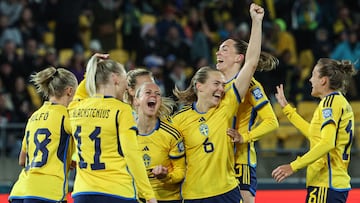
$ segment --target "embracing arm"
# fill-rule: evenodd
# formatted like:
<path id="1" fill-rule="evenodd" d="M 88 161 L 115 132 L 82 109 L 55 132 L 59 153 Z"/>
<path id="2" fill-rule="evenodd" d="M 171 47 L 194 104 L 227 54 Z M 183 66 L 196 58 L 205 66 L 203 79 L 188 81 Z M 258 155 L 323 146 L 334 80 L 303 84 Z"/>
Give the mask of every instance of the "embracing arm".
<path id="1" fill-rule="evenodd" d="M 171 170 L 169 173 L 169 168 L 161 165 L 156 166 L 152 171 L 152 172 L 155 176 L 157 178 L 163 182 L 170 184 L 175 184 L 180 182 L 184 179 L 185 175 L 185 158 L 183 157 L 175 159 L 173 159 L 171 161 Z"/>
<path id="2" fill-rule="evenodd" d="M 259 109 L 258 114 L 261 120 L 260 124 L 251 130 L 248 134 L 243 137 L 245 143 L 246 142 L 256 141 L 258 140 L 263 136 L 279 127 L 279 123 L 270 103 L 268 103 Z"/>

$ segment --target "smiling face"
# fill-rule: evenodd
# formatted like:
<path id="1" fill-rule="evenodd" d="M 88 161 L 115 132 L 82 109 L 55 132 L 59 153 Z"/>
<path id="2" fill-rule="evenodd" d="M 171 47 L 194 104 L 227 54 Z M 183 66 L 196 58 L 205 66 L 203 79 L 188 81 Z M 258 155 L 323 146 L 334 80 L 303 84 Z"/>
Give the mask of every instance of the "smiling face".
<path id="1" fill-rule="evenodd" d="M 135 98 L 135 104 L 137 108 L 139 115 L 142 114 L 153 117 L 156 116 L 158 112 L 161 105 L 161 92 L 159 86 L 154 83 L 145 83 L 139 88 Z"/>
<path id="2" fill-rule="evenodd" d="M 312 85 L 312 88 L 311 95 L 315 97 L 321 97 L 323 93 L 323 86 L 325 82 L 325 77 L 321 77 L 320 79 L 320 75 L 319 71 L 321 67 L 321 65 L 317 64 L 314 68 L 312 72 L 312 76 L 309 80 Z"/>
<path id="3" fill-rule="evenodd" d="M 216 55 L 217 59 L 216 68 L 222 72 L 225 72 L 232 68 L 234 65 L 240 63 L 242 58 L 241 59 L 241 54 L 237 53 L 237 51 L 235 47 L 236 42 L 234 40 L 230 39 L 228 39 L 221 44 L 218 51 L 217 50 Z"/>
<path id="4" fill-rule="evenodd" d="M 196 84 L 197 92 L 198 99 L 206 106 L 210 108 L 213 107 L 217 106 L 220 102 L 224 94 L 225 78 L 223 74 L 221 72 L 217 71 L 209 71 L 208 73 L 208 77 L 205 83 L 198 83 Z"/>

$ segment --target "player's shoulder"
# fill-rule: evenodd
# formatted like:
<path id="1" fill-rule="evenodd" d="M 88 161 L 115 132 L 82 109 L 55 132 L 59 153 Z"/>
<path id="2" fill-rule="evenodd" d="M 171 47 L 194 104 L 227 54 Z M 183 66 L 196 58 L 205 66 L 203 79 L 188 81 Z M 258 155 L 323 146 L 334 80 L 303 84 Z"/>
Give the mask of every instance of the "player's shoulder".
<path id="1" fill-rule="evenodd" d="M 183 116 L 192 110 L 192 105 L 188 104 L 190 105 L 186 105 L 184 106 L 176 112 L 174 114 L 172 117 L 174 118 Z"/>
<path id="2" fill-rule="evenodd" d="M 167 134 L 172 135 L 170 136 L 177 140 L 181 138 L 181 134 L 178 130 L 173 124 L 166 120 L 162 119 L 160 119 L 159 124 L 159 129 L 166 133 Z"/>
<path id="3" fill-rule="evenodd" d="M 321 100 L 320 105 L 321 108 L 332 108 L 345 105 L 348 103 L 346 99 L 342 94 L 338 92 L 334 92 L 326 96 Z"/>

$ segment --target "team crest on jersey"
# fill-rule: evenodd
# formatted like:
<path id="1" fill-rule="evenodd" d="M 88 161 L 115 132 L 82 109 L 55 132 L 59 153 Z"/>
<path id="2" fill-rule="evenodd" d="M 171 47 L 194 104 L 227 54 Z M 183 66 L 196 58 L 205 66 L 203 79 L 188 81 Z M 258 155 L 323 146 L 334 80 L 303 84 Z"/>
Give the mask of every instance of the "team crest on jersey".
<path id="1" fill-rule="evenodd" d="M 200 125 L 199 128 L 200 133 L 205 136 L 208 136 L 209 132 L 209 129 L 207 124 L 204 123 Z"/>
<path id="2" fill-rule="evenodd" d="M 185 148 L 184 149 L 184 144 L 182 141 L 177 144 L 178 150 L 180 152 L 184 152 Z"/>
<path id="3" fill-rule="evenodd" d="M 328 109 L 323 109 L 322 112 L 323 118 L 326 119 L 330 117 L 332 117 L 332 109 L 330 108 L 326 108 Z"/>
<path id="4" fill-rule="evenodd" d="M 143 160 L 146 167 L 150 166 L 151 161 L 151 157 L 147 154 L 144 154 L 143 156 Z"/>
<path id="5" fill-rule="evenodd" d="M 259 87 L 255 88 L 255 89 L 251 91 L 255 99 L 258 100 L 264 97 L 263 96 L 263 95 Z"/>

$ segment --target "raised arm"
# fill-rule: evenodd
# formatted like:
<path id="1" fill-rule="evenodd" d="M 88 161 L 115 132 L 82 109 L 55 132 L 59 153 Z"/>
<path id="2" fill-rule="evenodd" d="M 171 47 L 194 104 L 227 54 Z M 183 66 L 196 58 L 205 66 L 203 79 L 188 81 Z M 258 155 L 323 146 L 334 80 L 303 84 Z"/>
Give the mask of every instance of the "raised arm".
<path id="1" fill-rule="evenodd" d="M 261 50 L 262 28 L 262 22 L 264 15 L 264 9 L 258 5 L 252 3 L 250 7 L 250 15 L 252 19 L 251 34 L 248 47 L 246 53 L 245 58 L 245 62 L 234 83 L 241 97 L 244 97 L 249 87 L 250 82 L 258 64 L 259 59 Z"/>
<path id="2" fill-rule="evenodd" d="M 291 106 L 287 101 L 286 97 L 285 97 L 283 88 L 283 84 L 278 85 L 280 86 L 276 86 L 277 92 L 275 95 L 276 98 L 278 102 L 282 108 L 283 112 L 287 117 L 292 124 L 299 130 L 300 130 L 303 135 L 308 139 L 309 137 L 309 133 L 310 123 L 308 122 L 296 112 L 296 109 Z"/>

